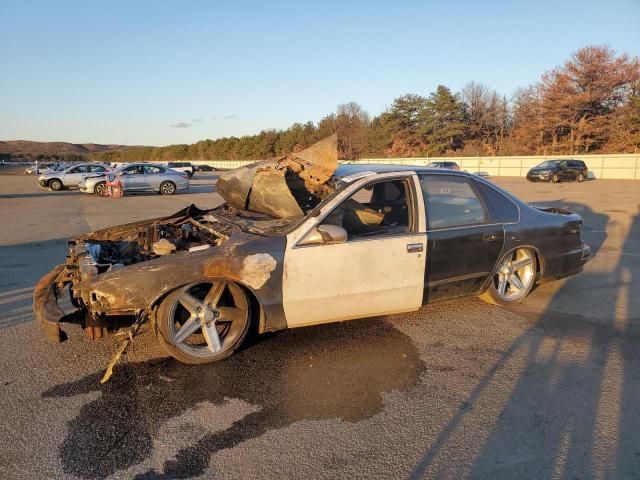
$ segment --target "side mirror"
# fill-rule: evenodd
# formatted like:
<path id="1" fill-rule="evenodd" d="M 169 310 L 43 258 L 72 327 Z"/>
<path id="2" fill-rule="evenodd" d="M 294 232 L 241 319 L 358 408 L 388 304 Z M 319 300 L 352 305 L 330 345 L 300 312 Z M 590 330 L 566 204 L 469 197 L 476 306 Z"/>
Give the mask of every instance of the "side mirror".
<path id="1" fill-rule="evenodd" d="M 331 244 L 345 243 L 347 241 L 348 235 L 347 231 L 341 227 L 333 225 L 320 225 L 320 226 L 313 228 L 300 243 L 300 245 L 308 245 Z"/>

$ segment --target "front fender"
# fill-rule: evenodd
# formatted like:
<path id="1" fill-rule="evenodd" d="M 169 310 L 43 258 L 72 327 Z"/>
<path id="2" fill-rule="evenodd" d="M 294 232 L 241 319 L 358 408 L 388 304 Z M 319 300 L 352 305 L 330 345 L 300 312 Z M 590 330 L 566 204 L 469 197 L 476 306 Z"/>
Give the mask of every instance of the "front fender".
<path id="1" fill-rule="evenodd" d="M 224 278 L 238 283 L 250 289 L 265 310 L 265 330 L 276 330 L 286 327 L 282 305 L 282 271 L 285 239 L 281 237 L 265 237 L 242 244 L 224 245 L 197 252 L 185 252 L 168 255 L 152 260 L 113 270 L 77 284 L 73 287 L 93 313 L 108 315 L 124 315 L 148 309 L 160 298 L 176 288 L 190 283 L 203 282 L 218 278 Z"/>

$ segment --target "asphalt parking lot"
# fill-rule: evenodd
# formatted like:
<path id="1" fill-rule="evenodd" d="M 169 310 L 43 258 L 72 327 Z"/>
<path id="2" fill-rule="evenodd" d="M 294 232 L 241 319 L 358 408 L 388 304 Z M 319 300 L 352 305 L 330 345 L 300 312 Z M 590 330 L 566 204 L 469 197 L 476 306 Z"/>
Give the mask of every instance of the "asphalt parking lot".
<path id="1" fill-rule="evenodd" d="M 497 178 L 493 180 L 526 201 L 566 207 L 585 217 L 584 237 L 596 255 L 580 275 L 538 287 L 522 304 L 507 311 L 472 298 L 432 304 L 415 313 L 292 330 L 266 336 L 226 361 L 204 366 L 185 366 L 167 358 L 149 333 L 142 334 L 111 380 L 102 387 L 97 381 L 117 345 L 112 338 L 93 343 L 79 329 L 67 328 L 70 340 L 56 346 L 48 343 L 34 324 L 30 305 L 33 286 L 39 277 L 64 260 L 67 237 L 98 228 L 171 213 L 189 204 L 212 208 L 220 202 L 213 174 L 195 175 L 190 193 L 172 196 L 140 195 L 108 200 L 72 191 L 52 192 L 39 189 L 32 176 L 0 174 L 0 478 L 364 478 L 640 478 L 640 182 L 608 180 L 554 184 L 529 184 L 518 178 Z"/>

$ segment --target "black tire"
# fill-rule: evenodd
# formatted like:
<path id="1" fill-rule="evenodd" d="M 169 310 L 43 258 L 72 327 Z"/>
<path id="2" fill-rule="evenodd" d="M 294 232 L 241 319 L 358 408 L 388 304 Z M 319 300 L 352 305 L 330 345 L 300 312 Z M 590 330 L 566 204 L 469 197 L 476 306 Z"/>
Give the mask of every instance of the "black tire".
<path id="1" fill-rule="evenodd" d="M 518 303 L 528 296 L 535 285 L 537 273 L 537 259 L 536 255 L 532 250 L 525 248 L 521 248 L 509 252 L 503 256 L 497 264 L 496 270 L 492 275 L 491 281 L 487 289 L 479 295 L 479 298 L 487 303 L 502 306 Z M 527 271 L 526 288 L 519 290 L 517 295 L 512 298 L 505 294 L 505 288 L 501 296 L 499 290 L 499 286 L 500 268 L 503 263 L 510 260 L 515 265 L 517 261 L 522 261 L 526 256 L 531 260 L 526 266 Z M 518 273 L 518 278 L 521 282 L 525 282 Z M 514 273 L 513 269 L 508 273 Z"/>
<path id="2" fill-rule="evenodd" d="M 63 189 L 63 184 L 61 180 L 57 179 L 54 179 L 50 180 L 48 185 L 51 190 L 55 191 L 59 191 Z"/>
<path id="3" fill-rule="evenodd" d="M 102 196 L 102 197 L 106 196 L 107 190 L 106 182 L 98 182 L 94 187 L 94 194 L 98 196 Z"/>
<path id="4" fill-rule="evenodd" d="M 174 340 L 177 332 L 186 324 L 186 320 L 179 321 L 180 314 L 184 320 L 189 314 L 179 301 L 180 296 L 186 291 L 197 297 L 198 288 L 208 289 L 217 282 L 210 284 L 202 283 L 189 285 L 176 289 L 164 298 L 156 312 L 154 324 L 154 332 L 159 342 L 167 353 L 179 361 L 188 364 L 203 364 L 221 360 L 231 355 L 241 347 L 246 338 L 251 326 L 251 304 L 244 290 L 235 283 L 220 280 L 228 286 L 221 302 L 225 304 L 232 304 L 243 309 L 245 313 L 244 319 L 240 319 L 238 325 L 228 327 L 227 335 L 233 334 L 227 345 L 227 337 L 222 335 L 225 327 L 221 325 L 216 327 L 221 337 L 222 349 L 215 353 L 207 350 L 206 345 L 198 345 L 198 340 L 205 337 L 197 330 L 187 338 L 194 340 L 193 342 L 178 342 Z"/>
<path id="5" fill-rule="evenodd" d="M 173 182 L 169 181 L 165 181 L 161 183 L 159 190 L 160 194 L 165 195 L 172 195 L 176 193 L 176 186 Z"/>
<path id="6" fill-rule="evenodd" d="M 585 178 L 583 174 L 584 173 L 579 173 L 576 179 L 578 183 L 579 182 L 584 182 Z"/>
<path id="7" fill-rule="evenodd" d="M 551 182 L 554 183 L 559 183 L 560 180 L 558 175 L 554 173 L 551 178 Z"/>
<path id="8" fill-rule="evenodd" d="M 188 171 L 187 170 L 187 175 L 190 180 L 194 175 L 194 172 Z"/>

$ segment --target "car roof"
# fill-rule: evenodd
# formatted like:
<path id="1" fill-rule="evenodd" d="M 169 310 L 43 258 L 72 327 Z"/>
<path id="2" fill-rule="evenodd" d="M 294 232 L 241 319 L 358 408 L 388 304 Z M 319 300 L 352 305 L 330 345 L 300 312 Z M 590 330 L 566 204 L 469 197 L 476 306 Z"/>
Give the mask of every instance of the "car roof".
<path id="1" fill-rule="evenodd" d="M 134 166 L 153 166 L 166 168 L 166 165 L 159 164 L 155 163 L 145 162 L 132 162 L 130 163 L 123 163 L 119 164 L 119 167 L 123 167 L 124 168 Z"/>
<path id="2" fill-rule="evenodd" d="M 442 175 L 452 175 L 471 176 L 469 173 L 452 170 L 443 171 L 443 169 L 425 167 L 417 165 L 404 165 L 382 164 L 340 164 L 336 170 L 335 175 L 338 178 L 363 172 L 373 172 L 377 174 L 387 173 L 402 172 L 430 173 Z"/>

